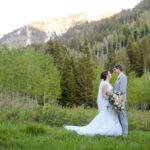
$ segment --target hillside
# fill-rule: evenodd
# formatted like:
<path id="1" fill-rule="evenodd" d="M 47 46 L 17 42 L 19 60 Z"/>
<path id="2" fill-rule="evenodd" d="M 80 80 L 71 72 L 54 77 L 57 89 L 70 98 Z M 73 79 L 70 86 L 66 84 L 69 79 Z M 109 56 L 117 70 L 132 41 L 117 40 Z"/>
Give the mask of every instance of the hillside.
<path id="1" fill-rule="evenodd" d="M 6 44 L 4 45 L 6 45 L 10 48 L 18 48 L 25 47 L 32 44 L 37 42 L 38 41 L 39 43 L 43 43 L 47 37 L 45 33 L 30 26 L 27 25 L 25 26 L 15 30 L 12 32 L 8 34 L 7 34 L 0 39 L 0 45 Z"/>
<path id="2" fill-rule="evenodd" d="M 95 12 L 88 12 L 72 15 L 65 17 L 49 19 L 48 20 L 40 21 L 33 22 L 20 28 L 13 31 L 3 36 L 4 35 L 0 35 L 0 45 L 5 44 L 9 46 L 10 48 L 14 47 L 15 48 L 25 47 L 28 45 L 30 45 L 38 43 L 43 43 L 47 42 L 50 38 L 53 38 L 55 34 L 59 36 L 66 32 L 71 27 L 73 27 L 78 24 L 84 24 L 85 22 L 89 22 L 97 20 L 100 20 L 104 18 L 110 17 L 116 13 L 115 11 L 105 12 L 97 11 L 93 11 Z"/>
<path id="3" fill-rule="evenodd" d="M 95 21 L 90 23 L 86 22 L 85 24 L 76 25 L 75 27 L 69 29 L 66 33 L 62 35 L 61 39 L 72 49 L 82 50 L 81 49 L 81 48 L 83 44 L 83 39 L 86 39 L 85 38 L 89 41 L 89 45 L 92 52 L 94 55 L 94 53 L 99 56 L 106 54 L 108 50 L 109 45 L 113 45 L 114 49 L 117 50 L 127 46 L 127 40 L 129 36 L 134 40 L 132 41 L 136 41 L 139 39 L 150 35 L 150 0 L 144 0 L 133 9 L 123 10 L 119 13 L 115 15 L 110 18 L 103 19 L 100 21 Z"/>

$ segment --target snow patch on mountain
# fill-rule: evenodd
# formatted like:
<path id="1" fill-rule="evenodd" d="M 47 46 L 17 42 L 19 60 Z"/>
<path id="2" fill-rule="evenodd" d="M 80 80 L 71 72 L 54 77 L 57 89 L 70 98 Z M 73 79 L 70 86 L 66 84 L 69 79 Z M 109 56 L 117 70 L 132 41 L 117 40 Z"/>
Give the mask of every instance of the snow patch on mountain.
<path id="1" fill-rule="evenodd" d="M 20 35 L 21 31 L 19 29 L 18 32 L 15 34 Z"/>
<path id="2" fill-rule="evenodd" d="M 26 43 L 24 47 L 29 46 L 27 45 L 31 45 L 30 36 L 30 31 L 27 25 L 27 39 Z"/>

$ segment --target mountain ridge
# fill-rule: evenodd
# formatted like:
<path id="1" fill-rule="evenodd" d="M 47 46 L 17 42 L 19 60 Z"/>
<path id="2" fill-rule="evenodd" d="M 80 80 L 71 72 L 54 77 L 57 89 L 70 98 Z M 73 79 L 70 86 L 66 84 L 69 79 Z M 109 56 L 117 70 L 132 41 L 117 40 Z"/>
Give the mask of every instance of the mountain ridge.
<path id="1" fill-rule="evenodd" d="M 26 25 L 18 29 L 16 29 L 9 33 L 5 35 L 0 38 L 0 45 L 5 44 L 9 46 L 7 47 L 14 48 L 24 47 L 37 43 L 41 43 L 46 42 L 55 35 L 61 35 L 67 31 L 70 28 L 76 25 L 77 24 L 82 24 L 82 23 L 94 21 L 99 20 L 110 17 L 115 14 L 119 12 L 118 11 L 114 11 L 106 12 L 102 13 L 101 11 L 97 11 L 93 12 L 79 13 L 74 15 L 70 15 L 66 17 L 54 18 L 43 21 L 36 21 Z M 38 35 L 39 37 L 36 36 Z"/>
<path id="2" fill-rule="evenodd" d="M 59 35 L 59 34 L 64 32 L 71 26 L 78 22 L 83 23 L 85 23 L 87 21 L 89 22 L 94 21 L 101 20 L 101 19 L 110 17 L 115 14 L 119 12 L 120 11 L 116 11 L 104 12 L 106 13 L 99 11 L 90 11 L 92 12 L 88 11 L 90 12 L 84 12 L 86 13 L 82 12 L 77 14 L 67 16 L 67 17 L 54 18 L 43 21 L 37 21 L 30 23 L 32 24 L 27 24 L 30 26 L 47 33 L 47 32 L 51 31 L 56 32 L 57 35 Z M 55 27 L 53 28 L 49 28 L 49 24 L 50 26 L 51 27 Z M 60 24 L 60 28 L 57 27 L 57 25 L 59 26 Z"/>

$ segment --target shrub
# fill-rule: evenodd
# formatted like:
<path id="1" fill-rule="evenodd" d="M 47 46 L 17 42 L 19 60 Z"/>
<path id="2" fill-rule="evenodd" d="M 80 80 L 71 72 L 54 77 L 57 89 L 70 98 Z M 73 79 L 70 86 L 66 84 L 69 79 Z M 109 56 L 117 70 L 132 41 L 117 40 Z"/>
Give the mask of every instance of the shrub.
<path id="1" fill-rule="evenodd" d="M 29 134 L 36 135 L 43 134 L 47 133 L 47 131 L 45 127 L 44 126 L 33 123 L 32 124 L 28 124 L 24 129 L 25 132 Z"/>
<path id="2" fill-rule="evenodd" d="M 62 108 L 61 106 L 57 105 L 52 105 L 42 106 L 36 105 L 38 106 L 33 106 L 29 108 L 20 108 L 14 109 L 7 111 L 0 111 L 0 120 L 1 122 L 6 121 L 14 121 L 12 122 L 20 121 L 35 122 L 47 124 L 51 126 L 55 126 L 74 125 L 79 125 L 77 126 L 87 125 L 98 113 L 97 109 L 93 108 L 85 109 L 81 106 L 80 107 L 66 108 Z M 135 109 L 128 108 L 127 113 L 128 118 L 129 130 L 145 130 L 150 131 L 150 111 L 135 110 Z M 30 126 L 31 129 L 34 126 Z"/>

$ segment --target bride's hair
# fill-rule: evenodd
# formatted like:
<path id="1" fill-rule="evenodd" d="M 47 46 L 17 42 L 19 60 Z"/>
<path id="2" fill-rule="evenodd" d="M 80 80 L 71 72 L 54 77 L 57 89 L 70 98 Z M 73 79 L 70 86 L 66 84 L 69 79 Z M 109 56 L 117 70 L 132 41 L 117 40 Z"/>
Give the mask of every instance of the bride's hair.
<path id="1" fill-rule="evenodd" d="M 106 76 L 107 77 L 109 71 L 108 70 L 104 70 L 101 74 L 101 79 L 106 80 Z"/>

